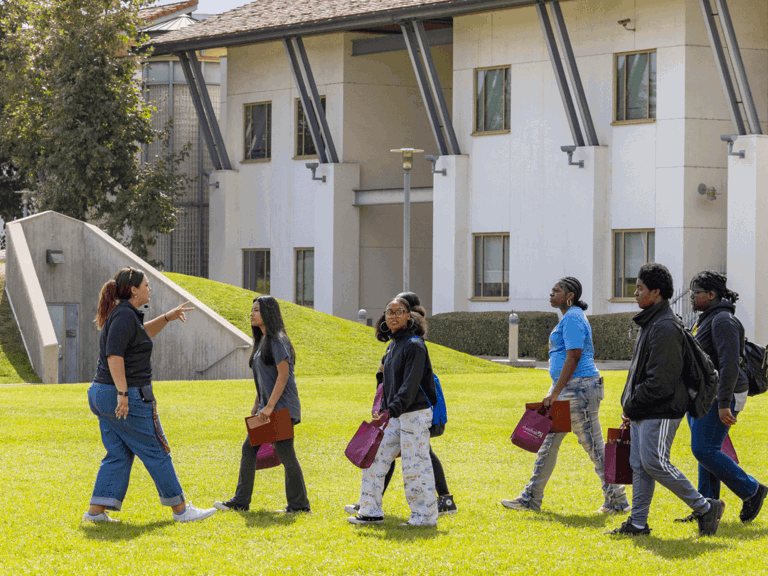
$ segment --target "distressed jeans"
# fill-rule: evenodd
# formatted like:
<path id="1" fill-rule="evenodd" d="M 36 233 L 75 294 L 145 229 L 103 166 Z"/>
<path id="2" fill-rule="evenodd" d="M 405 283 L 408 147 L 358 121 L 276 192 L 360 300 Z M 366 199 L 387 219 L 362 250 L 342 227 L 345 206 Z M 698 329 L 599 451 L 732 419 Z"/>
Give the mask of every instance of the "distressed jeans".
<path id="1" fill-rule="evenodd" d="M 599 417 L 599 407 L 605 393 L 601 376 L 572 378 L 557 399 L 570 401 L 570 409 L 572 430 L 576 435 L 579 443 L 593 462 L 595 471 L 600 481 L 604 497 L 603 507 L 620 510 L 629 506 L 623 485 L 606 484 L 604 474 L 604 455 L 605 447 Z M 559 450 L 566 433 L 549 433 L 537 454 L 531 478 L 518 497 L 519 502 L 534 511 L 540 511 L 546 485 L 554 471 Z M 553 382 L 550 392 L 555 388 Z"/>

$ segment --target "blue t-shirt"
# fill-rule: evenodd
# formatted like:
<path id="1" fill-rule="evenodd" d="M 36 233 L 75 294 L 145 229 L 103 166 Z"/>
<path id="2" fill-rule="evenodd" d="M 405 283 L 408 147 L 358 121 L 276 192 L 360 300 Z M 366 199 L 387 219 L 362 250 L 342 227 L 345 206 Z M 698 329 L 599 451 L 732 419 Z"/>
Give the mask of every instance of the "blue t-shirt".
<path id="1" fill-rule="evenodd" d="M 278 339 L 273 339 L 271 343 L 271 350 L 275 363 L 272 365 L 263 363 L 261 345 L 253 358 L 253 372 L 259 395 L 259 406 L 261 410 L 268 403 L 275 386 L 278 375 L 277 364 L 284 360 L 288 361 L 290 369 L 288 380 L 282 394 L 276 404 L 275 410 L 288 408 L 293 424 L 298 424 L 301 420 L 301 408 L 294 373 L 294 360 L 291 356 L 289 347 Z"/>
<path id="2" fill-rule="evenodd" d="M 572 378 L 595 376 L 600 375 L 593 361 L 594 351 L 591 328 L 583 310 L 576 306 L 571 306 L 550 335 L 550 347 L 549 372 L 554 383 L 559 377 L 567 356 L 567 350 L 582 349 L 582 355 Z"/>

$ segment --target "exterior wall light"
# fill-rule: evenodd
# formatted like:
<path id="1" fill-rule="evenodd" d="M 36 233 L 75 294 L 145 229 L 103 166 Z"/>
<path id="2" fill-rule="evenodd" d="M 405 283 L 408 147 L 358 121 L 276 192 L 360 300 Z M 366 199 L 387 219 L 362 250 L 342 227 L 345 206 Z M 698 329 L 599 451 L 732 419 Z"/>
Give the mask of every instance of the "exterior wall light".
<path id="1" fill-rule="evenodd" d="M 698 193 L 701 195 L 706 195 L 707 199 L 713 201 L 716 199 L 717 195 L 716 189 L 713 187 L 709 187 L 705 184 L 701 183 L 698 187 Z"/>

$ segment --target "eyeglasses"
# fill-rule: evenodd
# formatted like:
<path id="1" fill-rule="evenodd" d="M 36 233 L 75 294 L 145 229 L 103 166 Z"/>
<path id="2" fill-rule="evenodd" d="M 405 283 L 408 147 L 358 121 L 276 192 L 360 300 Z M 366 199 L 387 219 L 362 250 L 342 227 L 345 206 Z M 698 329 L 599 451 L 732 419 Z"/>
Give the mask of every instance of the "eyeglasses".
<path id="1" fill-rule="evenodd" d="M 407 313 L 407 311 L 403 309 L 398 309 L 396 310 L 386 310 L 385 312 L 385 316 L 389 318 L 394 316 L 398 318 L 400 318 Z"/>

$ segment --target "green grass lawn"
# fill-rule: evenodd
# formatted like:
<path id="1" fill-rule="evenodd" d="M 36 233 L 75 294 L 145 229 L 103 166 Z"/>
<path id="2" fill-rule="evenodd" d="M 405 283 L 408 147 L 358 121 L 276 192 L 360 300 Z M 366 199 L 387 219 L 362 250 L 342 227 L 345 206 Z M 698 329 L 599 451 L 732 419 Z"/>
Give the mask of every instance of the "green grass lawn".
<path id="1" fill-rule="evenodd" d="M 5 275 L 0 273 L 0 384 L 25 382 L 32 383 L 42 382 L 32 368 L 25 350 L 21 336 L 12 313 L 5 289 Z"/>
<path id="2" fill-rule="evenodd" d="M 603 500 L 591 464 L 571 434 L 565 441 L 541 514 L 512 512 L 499 506 L 499 499 L 516 496 L 528 477 L 535 456 L 512 446 L 508 439 L 525 401 L 541 398 L 548 384 L 546 371 L 512 370 L 504 374 L 441 374 L 451 418 L 445 435 L 434 442 L 460 510 L 457 515 L 440 519 L 438 529 L 406 529 L 397 525 L 408 518 L 399 471 L 385 498 L 385 525 L 358 528 L 345 522 L 344 505 L 357 500 L 361 473 L 342 456 L 345 445 L 369 410 L 373 388 L 371 375 L 299 377 L 304 422 L 297 427 L 296 448 L 305 473 L 313 513 L 292 518 L 271 513 L 285 504 L 282 468 L 258 472 L 252 509 L 247 513 L 218 513 L 210 519 L 184 526 L 172 522 L 170 511 L 159 504 L 154 486 L 140 462 L 135 464 L 131 485 L 117 525 L 86 525 L 79 521 L 87 506 L 102 450 L 96 418 L 88 410 L 85 384 L 1 388 L 0 499 L 0 573 L 7 574 L 698 574 L 729 572 L 743 574 L 766 573 L 765 546 L 768 541 L 768 512 L 746 527 L 738 521 L 739 502 L 728 490 L 723 491 L 728 507 L 717 537 L 697 539 L 695 526 L 671 523 L 690 511 L 664 488 L 657 490 L 649 520 L 653 535 L 635 539 L 603 536 L 603 530 L 617 526 L 623 518 L 594 515 Z M 253 400 L 253 383 L 246 381 L 159 382 L 156 387 L 160 413 L 187 498 L 200 507 L 232 495 L 235 486 L 244 418 Z M 746 469 L 765 481 L 767 460 L 761 429 L 765 427 L 768 396 L 751 399 L 732 436 Z M 607 373 L 607 392 L 602 411 L 603 428 L 618 423 L 618 399 L 626 373 Z M 696 477 L 685 425 L 681 427 L 673 453 L 674 460 L 689 477 Z"/>

